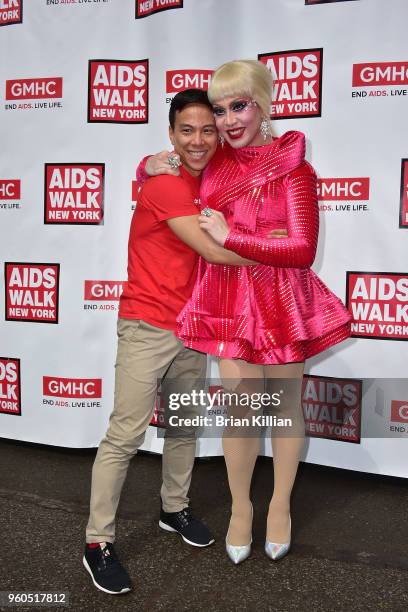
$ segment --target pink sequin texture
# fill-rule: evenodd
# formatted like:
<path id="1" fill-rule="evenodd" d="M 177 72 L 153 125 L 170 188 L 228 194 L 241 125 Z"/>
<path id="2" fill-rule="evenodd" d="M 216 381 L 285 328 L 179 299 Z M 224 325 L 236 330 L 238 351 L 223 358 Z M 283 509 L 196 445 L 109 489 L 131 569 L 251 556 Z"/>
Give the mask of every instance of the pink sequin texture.
<path id="1" fill-rule="evenodd" d="M 236 266 L 209 264 L 200 258 L 197 281 L 191 298 L 179 315 L 177 334 L 188 347 L 225 358 L 239 358 L 251 363 L 278 364 L 301 361 L 326 349 L 350 336 L 350 315 L 342 303 L 325 285 L 310 268 L 314 260 L 317 245 L 319 220 L 315 171 L 305 160 L 305 138 L 300 132 L 290 131 L 274 141 L 271 145 L 234 150 L 227 146 L 220 148 L 204 173 L 201 196 L 202 207 L 206 206 L 223 212 L 231 229 L 224 247 L 246 258 L 260 263 L 253 266 Z M 287 228 L 288 238 L 268 238 L 267 234 L 275 228 Z"/>

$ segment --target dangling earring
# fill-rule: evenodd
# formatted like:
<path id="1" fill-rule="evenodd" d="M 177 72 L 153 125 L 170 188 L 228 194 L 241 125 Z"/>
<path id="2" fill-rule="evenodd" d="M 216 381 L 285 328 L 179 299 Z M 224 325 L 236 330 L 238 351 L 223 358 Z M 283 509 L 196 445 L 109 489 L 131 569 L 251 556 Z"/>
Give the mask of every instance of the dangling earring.
<path id="1" fill-rule="evenodd" d="M 260 132 L 265 142 L 272 134 L 271 125 L 269 120 L 265 117 L 264 116 L 260 124 Z"/>
<path id="2" fill-rule="evenodd" d="M 225 140 L 223 136 L 221 135 L 219 135 L 218 138 L 218 140 L 222 148 L 224 147 Z"/>

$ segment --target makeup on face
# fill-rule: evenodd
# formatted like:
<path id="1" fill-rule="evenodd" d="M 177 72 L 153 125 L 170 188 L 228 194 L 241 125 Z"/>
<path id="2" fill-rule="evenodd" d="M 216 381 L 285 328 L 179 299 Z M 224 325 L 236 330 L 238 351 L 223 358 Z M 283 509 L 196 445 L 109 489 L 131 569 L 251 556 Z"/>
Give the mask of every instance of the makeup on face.
<path id="1" fill-rule="evenodd" d="M 235 114 L 239 114 L 247 111 L 253 106 L 257 105 L 256 101 L 252 99 L 243 98 L 241 99 L 237 99 L 232 102 L 228 105 L 229 110 Z M 213 106 L 213 113 L 216 119 L 217 118 L 224 116 L 226 112 L 226 108 L 221 105 L 215 104 Z"/>
<path id="2" fill-rule="evenodd" d="M 213 102 L 213 112 L 217 128 L 221 136 L 234 148 L 240 148 L 246 146 L 258 146 L 265 143 L 259 131 L 262 115 L 258 104 L 252 97 L 244 96 L 227 97 Z"/>

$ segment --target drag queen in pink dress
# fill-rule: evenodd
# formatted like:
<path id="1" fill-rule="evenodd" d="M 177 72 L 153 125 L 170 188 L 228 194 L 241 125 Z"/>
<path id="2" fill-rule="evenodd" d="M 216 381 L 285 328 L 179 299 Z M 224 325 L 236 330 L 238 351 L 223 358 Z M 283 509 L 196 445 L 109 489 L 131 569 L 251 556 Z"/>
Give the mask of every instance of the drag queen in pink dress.
<path id="1" fill-rule="evenodd" d="M 267 519 L 265 552 L 273 561 L 283 557 L 289 551 L 291 527 L 290 497 L 304 443 L 304 424 L 301 403 L 301 383 L 306 359 L 349 337 L 349 314 L 341 302 L 310 269 L 316 253 L 319 221 L 315 172 L 305 159 L 305 139 L 302 133 L 291 130 L 279 138 L 273 139 L 269 114 L 272 85 L 270 73 L 262 63 L 251 60 L 228 62 L 215 71 L 208 93 L 222 144 L 204 172 L 202 184 L 200 226 L 221 246 L 257 263 L 251 266 L 234 266 L 210 264 L 201 259 L 196 284 L 191 298 L 179 315 L 177 333 L 186 346 L 218 357 L 220 374 L 226 388 L 241 392 L 283 387 L 275 379 L 297 381 L 281 404 L 279 416 L 290 416 L 293 426 L 286 436 L 271 430 L 274 468 L 274 488 Z M 231 517 L 226 542 L 227 553 L 234 563 L 240 563 L 250 555 L 253 510 L 250 498 L 251 479 L 260 446 L 260 436 L 230 433 L 222 438 L 232 500 Z M 269 238 L 270 231 L 277 228 L 287 228 L 287 238 Z"/>

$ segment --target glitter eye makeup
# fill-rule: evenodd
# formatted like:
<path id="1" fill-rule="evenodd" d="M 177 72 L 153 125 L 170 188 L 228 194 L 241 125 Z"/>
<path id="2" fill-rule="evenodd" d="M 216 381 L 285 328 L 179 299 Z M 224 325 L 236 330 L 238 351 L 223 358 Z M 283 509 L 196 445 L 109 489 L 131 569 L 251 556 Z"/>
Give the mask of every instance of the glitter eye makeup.
<path id="1" fill-rule="evenodd" d="M 230 106 L 231 110 L 236 113 L 244 111 L 250 108 L 252 106 L 257 104 L 254 100 L 237 100 L 239 101 L 234 101 Z"/>
<path id="2" fill-rule="evenodd" d="M 243 112 L 247 110 L 252 106 L 257 104 L 255 100 L 243 99 L 235 100 L 229 105 L 230 110 L 235 113 Z M 215 117 L 220 117 L 224 115 L 226 111 L 225 107 L 214 105 L 213 109 L 213 113 Z"/>

